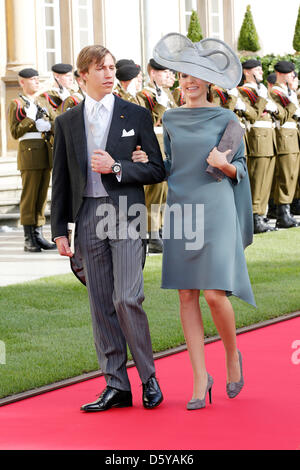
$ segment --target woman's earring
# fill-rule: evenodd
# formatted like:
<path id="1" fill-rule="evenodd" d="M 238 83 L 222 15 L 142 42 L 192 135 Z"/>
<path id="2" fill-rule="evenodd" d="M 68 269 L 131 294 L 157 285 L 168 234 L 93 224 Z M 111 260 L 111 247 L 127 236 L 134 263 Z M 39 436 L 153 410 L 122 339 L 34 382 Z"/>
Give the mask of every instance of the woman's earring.
<path id="1" fill-rule="evenodd" d="M 212 101 L 211 90 L 211 84 L 207 84 L 207 99 L 210 103 Z"/>

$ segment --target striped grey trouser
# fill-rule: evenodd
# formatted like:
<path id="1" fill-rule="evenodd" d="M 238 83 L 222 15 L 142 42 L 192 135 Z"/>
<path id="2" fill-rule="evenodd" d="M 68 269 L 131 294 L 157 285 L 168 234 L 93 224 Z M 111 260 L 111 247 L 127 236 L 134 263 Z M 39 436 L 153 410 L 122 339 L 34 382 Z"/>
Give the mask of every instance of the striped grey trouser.
<path id="1" fill-rule="evenodd" d="M 105 376 L 107 385 L 122 390 L 130 390 L 130 383 L 128 378 L 126 366 L 127 358 L 127 342 L 142 382 L 146 383 L 149 378 L 155 374 L 151 341 L 147 317 L 142 307 L 142 303 L 144 299 L 142 265 L 143 249 L 141 240 L 111 238 L 99 239 L 99 226 L 97 235 L 96 230 L 101 217 L 96 216 L 98 205 L 112 203 L 109 197 L 103 198 L 85 198 L 77 223 L 77 240 L 82 256 L 90 304 L 95 345 L 100 367 Z"/>

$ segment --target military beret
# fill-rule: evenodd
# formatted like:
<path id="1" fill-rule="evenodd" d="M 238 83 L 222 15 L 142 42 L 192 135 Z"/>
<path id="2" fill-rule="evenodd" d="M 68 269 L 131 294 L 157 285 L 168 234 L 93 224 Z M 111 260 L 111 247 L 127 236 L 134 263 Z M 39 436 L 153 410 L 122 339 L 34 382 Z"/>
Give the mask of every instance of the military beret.
<path id="1" fill-rule="evenodd" d="M 126 64 L 116 69 L 116 75 L 117 79 L 123 81 L 127 81 L 132 79 L 136 77 L 140 72 L 141 68 L 137 65 L 133 63 L 134 64 Z"/>
<path id="2" fill-rule="evenodd" d="M 278 61 L 274 67 L 275 70 L 280 73 L 289 73 L 295 70 L 295 66 L 294 63 L 287 61 Z"/>
<path id="3" fill-rule="evenodd" d="M 250 59 L 242 63 L 242 68 L 245 69 L 251 69 L 260 66 L 262 66 L 262 63 L 258 60 L 252 59 Z"/>
<path id="4" fill-rule="evenodd" d="M 149 62 L 150 65 L 153 69 L 158 70 L 167 70 L 168 68 L 169 67 L 165 67 L 159 64 L 152 58 L 151 58 Z"/>
<path id="5" fill-rule="evenodd" d="M 276 74 L 274 73 L 270 73 L 267 77 L 267 79 L 268 83 L 273 84 L 277 83 L 276 82 Z"/>
<path id="6" fill-rule="evenodd" d="M 32 68 L 26 68 L 19 71 L 18 75 L 23 78 L 31 78 L 39 75 L 38 71 Z"/>
<path id="7" fill-rule="evenodd" d="M 135 65 L 134 61 L 129 59 L 121 59 L 116 62 L 116 69 L 117 69 L 125 65 Z"/>
<path id="8" fill-rule="evenodd" d="M 73 68 L 71 64 L 70 64 L 59 63 L 52 66 L 52 71 L 59 74 L 65 74 L 71 71 L 72 71 Z"/>

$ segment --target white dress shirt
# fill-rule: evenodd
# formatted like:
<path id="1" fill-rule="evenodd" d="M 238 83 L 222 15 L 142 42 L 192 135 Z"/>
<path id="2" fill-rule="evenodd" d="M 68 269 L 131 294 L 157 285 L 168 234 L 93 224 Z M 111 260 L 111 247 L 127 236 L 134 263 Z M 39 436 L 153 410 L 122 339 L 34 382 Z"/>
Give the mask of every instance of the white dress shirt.
<path id="1" fill-rule="evenodd" d="M 101 174 L 92 171 L 91 166 L 91 157 L 96 149 L 100 149 L 105 150 L 113 113 L 115 99 L 113 94 L 108 94 L 101 101 L 96 101 L 88 95 L 86 95 L 84 107 L 84 112 L 85 130 L 87 142 L 87 153 L 88 157 L 87 162 L 87 182 L 84 194 L 85 197 L 101 197 L 108 196 L 101 179 Z"/>

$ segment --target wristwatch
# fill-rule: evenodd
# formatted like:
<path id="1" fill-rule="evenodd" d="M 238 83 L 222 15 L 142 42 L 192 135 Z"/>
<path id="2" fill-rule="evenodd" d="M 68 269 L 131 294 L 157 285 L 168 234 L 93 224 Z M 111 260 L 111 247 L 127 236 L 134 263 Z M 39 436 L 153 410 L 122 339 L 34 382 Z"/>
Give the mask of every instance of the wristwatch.
<path id="1" fill-rule="evenodd" d="M 118 174 L 121 170 L 121 163 L 117 161 L 112 165 L 112 167 L 111 168 L 113 173 L 116 174 Z"/>

